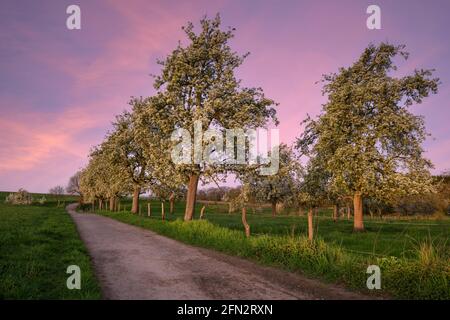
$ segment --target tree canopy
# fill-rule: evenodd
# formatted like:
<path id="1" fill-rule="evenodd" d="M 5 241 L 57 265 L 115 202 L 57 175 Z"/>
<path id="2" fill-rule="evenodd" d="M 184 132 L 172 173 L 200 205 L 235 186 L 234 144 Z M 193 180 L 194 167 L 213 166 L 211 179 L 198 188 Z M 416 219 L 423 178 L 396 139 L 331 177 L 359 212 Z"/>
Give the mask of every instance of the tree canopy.
<path id="1" fill-rule="evenodd" d="M 211 141 L 203 136 L 203 131 L 210 129 L 218 130 L 223 134 L 226 129 L 240 128 L 244 130 L 264 126 L 270 118 L 277 124 L 276 112 L 274 108 L 275 102 L 265 96 L 261 88 L 242 87 L 240 80 L 235 77 L 235 71 L 244 61 L 249 54 L 239 55 L 230 48 L 229 41 L 234 37 L 234 29 L 222 30 L 219 14 L 213 19 L 203 18 L 200 22 L 200 31 L 196 34 L 193 23 L 189 23 L 183 28 L 187 37 L 187 46 L 180 44 L 164 60 L 158 61 L 162 68 L 160 75 L 156 76 L 155 81 L 156 95 L 151 98 L 150 109 L 154 120 L 158 123 L 162 133 L 168 136 L 178 127 L 187 130 L 192 138 L 196 133 L 198 137 L 193 140 L 192 160 L 190 164 L 178 164 L 174 166 L 174 170 L 185 173 L 189 178 L 187 202 L 185 220 L 191 220 L 193 215 L 198 182 L 200 177 L 212 180 L 219 174 L 232 169 L 209 164 L 207 161 L 203 161 L 204 150 Z M 195 126 L 201 126 L 200 132 L 195 132 Z"/>
<path id="2" fill-rule="evenodd" d="M 410 75 L 398 78 L 392 75 L 397 68 L 393 61 L 397 55 L 406 59 L 408 55 L 403 46 L 382 43 L 378 46 L 369 45 L 357 61 L 348 68 L 340 68 L 339 72 L 323 76 L 323 93 L 328 96 L 328 101 L 323 107 L 322 112 L 317 119 L 308 118 L 304 121 L 305 130 L 297 142 L 298 148 L 311 157 L 319 157 L 324 161 L 320 165 L 329 175 L 330 190 L 355 196 L 355 205 L 362 201 L 360 197 L 368 196 L 388 201 L 401 194 L 416 194 L 432 190 L 432 181 L 429 170 L 432 166 L 431 162 L 423 157 L 423 149 L 421 145 L 427 136 L 423 118 L 410 112 L 409 107 L 415 103 L 420 103 L 431 93 L 437 93 L 439 79 L 431 77 L 433 70 L 416 70 Z M 355 229 L 363 229 L 362 220 L 362 205 L 358 205 L 358 210 L 355 206 Z"/>

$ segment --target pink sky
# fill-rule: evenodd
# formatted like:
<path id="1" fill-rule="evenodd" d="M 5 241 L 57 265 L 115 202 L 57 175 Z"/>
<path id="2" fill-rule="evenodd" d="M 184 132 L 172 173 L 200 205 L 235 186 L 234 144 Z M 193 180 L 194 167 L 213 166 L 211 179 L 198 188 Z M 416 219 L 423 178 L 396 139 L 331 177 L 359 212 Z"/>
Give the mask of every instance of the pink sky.
<path id="1" fill-rule="evenodd" d="M 158 73 L 159 67 L 155 60 L 168 54 L 184 36 L 181 27 L 188 21 L 197 22 L 205 14 L 213 16 L 220 11 L 224 26 L 236 27 L 236 36 L 232 43 L 233 48 L 241 54 L 250 50 L 251 54 L 238 73 L 245 85 L 262 87 L 268 96 L 279 102 L 280 138 L 289 144 L 301 133 L 300 122 L 308 114 L 317 115 L 323 102 L 320 85 L 315 84 L 322 74 L 337 71 L 337 67 L 350 65 L 368 44 L 383 41 L 406 44 L 411 56 L 407 62 L 400 62 L 399 75 L 410 72 L 415 68 L 435 68 L 442 82 L 439 94 L 428 98 L 423 104 L 413 108 L 414 112 L 425 116 L 427 127 L 432 136 L 425 144 L 426 154 L 435 164 L 437 173 L 450 168 L 449 92 L 450 60 L 450 44 L 448 40 L 448 23 L 449 1 L 184 1 L 91 1 L 32 1 L 2 0 L 0 6 L 0 190 L 12 191 L 22 187 L 34 192 L 46 192 L 51 187 L 60 184 L 65 186 L 70 176 L 84 165 L 90 148 L 101 142 L 115 115 L 125 109 L 130 96 L 147 96 L 153 93 L 151 74 Z M 66 7 L 71 4 L 79 4 L 82 14 L 82 30 L 71 31 L 66 28 Z M 379 4 L 382 14 L 382 30 L 367 30 L 365 10 L 369 4 Z"/>

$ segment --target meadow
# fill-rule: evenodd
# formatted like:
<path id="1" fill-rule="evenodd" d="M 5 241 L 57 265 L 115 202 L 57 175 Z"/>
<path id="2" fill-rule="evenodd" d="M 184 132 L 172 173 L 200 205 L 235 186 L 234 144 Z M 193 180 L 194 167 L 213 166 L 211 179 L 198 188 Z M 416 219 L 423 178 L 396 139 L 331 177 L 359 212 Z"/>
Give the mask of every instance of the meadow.
<path id="1" fill-rule="evenodd" d="M 9 193 L 0 193 L 0 299 L 97 299 L 101 298 L 100 290 L 92 269 L 90 260 L 85 247 L 78 235 L 75 225 L 63 206 L 64 202 L 68 203 L 75 201 L 75 197 L 64 196 L 59 198 L 45 195 L 48 201 L 44 204 L 22 205 L 10 205 L 4 203 L 5 196 Z M 66 285 L 66 281 L 69 276 L 66 272 L 68 265 L 78 265 L 81 270 L 81 290 L 69 290 Z M 34 199 L 39 199 L 42 195 L 34 193 Z M 58 200 L 60 200 L 60 204 L 58 208 Z"/>
<path id="2" fill-rule="evenodd" d="M 437 218 L 429 217 L 404 217 L 400 218 L 385 216 L 384 218 L 365 216 L 366 233 L 353 233 L 353 220 L 341 217 L 335 223 L 331 217 L 331 209 L 322 208 L 314 218 L 314 234 L 328 243 L 340 246 L 344 250 L 359 255 L 390 256 L 410 258 L 415 257 L 417 249 L 424 243 L 431 243 L 436 247 L 450 251 L 450 218 L 443 216 Z M 270 208 L 262 208 L 247 210 L 247 220 L 251 228 L 252 236 L 268 235 L 275 236 L 307 235 L 307 216 L 294 213 L 281 213 L 274 217 L 270 214 Z M 228 206 L 221 204 L 206 204 L 205 219 L 215 225 L 233 230 L 243 231 L 240 211 L 228 214 Z M 173 214 L 169 214 L 168 203 L 165 204 L 166 220 L 171 221 L 183 218 L 185 203 L 176 201 Z M 151 205 L 152 214 L 151 219 L 161 220 L 161 202 L 152 200 Z M 140 199 L 141 216 L 147 216 L 148 200 Z M 122 200 L 121 210 L 131 211 L 131 200 Z M 195 219 L 199 219 L 202 203 L 196 205 Z"/>
<path id="3" fill-rule="evenodd" d="M 251 238 L 245 237 L 241 220 L 241 215 L 237 212 L 229 214 L 227 206 L 222 204 L 207 204 L 203 221 L 199 219 L 201 204 L 197 203 L 194 222 L 183 222 L 184 202 L 175 202 L 174 213 L 170 215 L 167 202 L 165 220 L 161 220 L 161 202 L 151 200 L 152 216 L 147 216 L 148 199 L 142 198 L 140 202 L 141 214 L 130 214 L 131 204 L 130 199 L 122 199 L 120 213 L 101 209 L 94 212 L 126 223 L 142 227 L 186 243 L 220 251 L 330 282 L 337 283 L 376 297 L 419 299 L 450 299 L 450 257 L 449 242 L 450 220 L 445 216 L 423 219 L 415 217 L 398 219 L 393 217 L 383 219 L 366 217 L 366 233 L 352 233 L 352 221 L 343 216 L 336 222 L 332 222 L 330 209 L 322 208 L 314 218 L 315 240 L 311 243 L 306 236 L 306 217 L 293 213 L 282 213 L 273 217 L 267 208 L 248 209 L 247 219 L 251 228 Z M 6 193 L 0 193 L 0 299 L 101 299 L 100 289 L 93 273 L 89 257 L 70 217 L 65 210 L 64 205 L 76 201 L 76 197 L 65 196 L 58 198 L 46 195 L 46 204 L 20 205 L 4 204 Z M 80 266 L 82 273 L 82 290 L 67 290 L 66 285 L 66 267 L 72 264 Z M 366 289 L 367 267 L 373 264 L 379 265 L 382 271 L 382 290 L 370 290 Z M 92 205 L 83 205 L 79 211 L 92 212 Z M 35 195 L 33 199 L 39 199 L 42 195 Z"/>
<path id="4" fill-rule="evenodd" d="M 282 214 L 273 217 L 266 209 L 248 210 L 248 219 L 253 236 L 245 238 L 240 213 L 228 214 L 226 206 L 220 205 L 207 205 L 204 221 L 198 220 L 201 203 L 196 206 L 196 220 L 186 223 L 182 221 L 184 210 L 184 203 L 176 203 L 174 213 L 169 215 L 167 202 L 165 222 L 161 218 L 161 204 L 156 201 L 151 201 L 152 213 L 151 217 L 147 216 L 148 200 L 140 199 L 141 215 L 129 213 L 131 205 L 129 201 L 122 201 L 120 213 L 103 210 L 95 212 L 124 222 L 146 228 L 189 244 L 205 247 L 254 260 L 264 264 L 272 265 L 347 286 L 371 295 L 412 299 L 450 299 L 450 259 L 449 240 L 450 220 L 445 217 L 434 219 L 401 219 L 387 218 L 383 220 L 366 218 L 366 233 L 352 233 L 352 221 L 342 218 L 336 222 L 332 221 L 330 209 L 322 209 L 314 219 L 316 240 L 311 243 L 306 238 L 306 216 Z M 366 289 L 367 267 L 372 264 L 379 265 L 382 271 L 383 290 L 371 291 Z"/>

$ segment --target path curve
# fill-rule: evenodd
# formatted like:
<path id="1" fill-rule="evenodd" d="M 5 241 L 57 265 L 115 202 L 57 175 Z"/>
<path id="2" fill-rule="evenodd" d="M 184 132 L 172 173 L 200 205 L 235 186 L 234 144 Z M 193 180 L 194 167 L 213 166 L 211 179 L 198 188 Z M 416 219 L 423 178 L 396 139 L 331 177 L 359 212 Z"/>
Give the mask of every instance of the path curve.
<path id="1" fill-rule="evenodd" d="M 356 293 L 350 292 L 340 287 L 322 283 L 316 280 L 309 279 L 301 275 L 259 265 L 249 261 L 210 250 L 191 246 L 138 227 L 129 225 L 101 215 L 75 212 L 76 204 L 71 204 L 66 208 L 77 226 L 78 231 L 88 250 L 105 299 L 274 299 L 364 299 L 368 297 Z"/>

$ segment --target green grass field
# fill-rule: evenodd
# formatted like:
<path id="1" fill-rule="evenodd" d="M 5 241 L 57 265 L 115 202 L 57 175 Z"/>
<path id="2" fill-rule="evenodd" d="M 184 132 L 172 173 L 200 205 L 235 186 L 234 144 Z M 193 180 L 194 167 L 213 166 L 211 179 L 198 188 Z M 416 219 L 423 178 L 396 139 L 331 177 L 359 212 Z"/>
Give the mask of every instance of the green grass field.
<path id="1" fill-rule="evenodd" d="M 183 223 L 184 203 L 177 201 L 174 214 L 170 214 L 166 203 L 166 221 L 161 221 L 161 207 L 159 202 L 151 201 L 152 217 L 147 217 L 147 199 L 141 199 L 141 216 L 130 214 L 130 199 L 121 201 L 122 212 L 96 211 L 101 214 L 124 222 L 153 230 L 159 233 L 190 244 L 210 248 L 322 279 L 326 281 L 341 283 L 366 293 L 407 299 L 450 299 L 450 256 L 449 244 L 450 220 L 445 217 L 434 219 L 383 220 L 366 218 L 367 232 L 352 234 L 352 222 L 345 218 L 333 223 L 329 209 L 321 209 L 314 221 L 317 240 L 311 244 L 306 238 L 306 216 L 282 214 L 272 217 L 268 209 L 248 210 L 248 218 L 253 237 L 245 238 L 239 212 L 228 214 L 226 205 L 207 205 L 205 221 L 198 221 L 201 204 L 197 204 L 195 222 Z M 73 223 L 62 205 L 75 201 L 76 197 L 65 197 L 58 199 L 46 196 L 48 201 L 45 205 L 15 206 L 3 203 L 7 193 L 0 193 L 0 299 L 96 299 L 102 296 L 92 271 L 89 258 Z M 383 291 L 377 292 L 365 290 L 366 269 L 369 264 L 379 264 L 382 270 Z M 73 264 L 80 266 L 82 274 L 82 290 L 67 290 L 66 285 L 66 267 Z M 35 200 L 43 195 L 34 195 Z"/>
<path id="2" fill-rule="evenodd" d="M 378 218 L 370 219 L 370 215 L 365 217 L 366 232 L 356 234 L 352 232 L 353 221 L 342 218 L 335 222 L 331 219 L 331 209 L 322 209 L 314 220 L 315 234 L 328 243 L 332 243 L 349 252 L 360 255 L 390 256 L 401 257 L 414 257 L 421 243 L 430 242 L 436 247 L 450 252 L 450 218 L 445 218 L 432 220 L 412 218 L 408 220 L 402 220 L 388 219 L 382 220 Z M 261 235 L 283 236 L 290 235 L 307 235 L 307 216 L 281 214 L 273 218 L 267 207 L 260 211 L 247 210 L 247 220 L 250 225 L 252 234 L 256 236 Z M 240 213 L 228 214 L 227 207 L 220 204 L 213 204 L 206 207 L 205 218 L 215 225 L 244 232 Z M 184 212 L 184 203 L 178 201 L 175 206 L 175 214 L 168 215 L 168 203 L 165 204 L 167 220 L 174 220 L 183 218 Z M 152 200 L 152 219 L 161 219 L 161 203 Z M 140 200 L 142 216 L 147 214 L 147 200 Z M 122 201 L 122 209 L 130 210 L 131 206 L 130 200 Z M 198 218 L 201 204 L 196 205 L 196 218 Z"/>
<path id="3" fill-rule="evenodd" d="M 74 224 L 62 205 L 57 208 L 57 202 L 47 196 L 50 201 L 43 205 L 10 205 L 4 203 L 5 193 L 0 193 L 0 299 L 97 299 L 101 298 L 100 290 L 92 269 L 89 257 L 83 243 L 80 239 Z M 81 270 L 81 290 L 69 290 L 66 285 L 68 275 L 66 271 L 69 265 L 78 265 Z M 63 197 L 67 203 L 75 199 L 72 197 Z"/>

